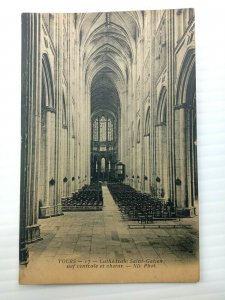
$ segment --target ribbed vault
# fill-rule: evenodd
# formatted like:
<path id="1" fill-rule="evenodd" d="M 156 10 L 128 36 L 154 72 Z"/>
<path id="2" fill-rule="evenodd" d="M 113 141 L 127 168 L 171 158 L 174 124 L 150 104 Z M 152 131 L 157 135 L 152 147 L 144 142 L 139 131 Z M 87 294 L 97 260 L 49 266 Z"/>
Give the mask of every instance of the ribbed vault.
<path id="1" fill-rule="evenodd" d="M 91 103 L 91 110 L 92 114 L 97 110 L 102 109 L 106 109 L 111 111 L 118 116 L 121 100 L 120 93 L 126 88 L 131 72 L 131 67 L 132 63 L 136 58 L 136 52 L 135 43 L 142 33 L 142 29 L 143 17 L 141 12 L 114 12 L 110 13 L 79 14 L 76 19 L 76 26 L 80 34 L 81 57 L 85 72 L 85 79 L 87 86 L 90 91 Z"/>

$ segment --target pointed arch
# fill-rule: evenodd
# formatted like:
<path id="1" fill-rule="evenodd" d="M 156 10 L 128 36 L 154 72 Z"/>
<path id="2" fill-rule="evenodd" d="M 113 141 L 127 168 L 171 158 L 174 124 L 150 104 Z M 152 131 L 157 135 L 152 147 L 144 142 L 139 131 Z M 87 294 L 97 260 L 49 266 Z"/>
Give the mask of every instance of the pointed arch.
<path id="1" fill-rule="evenodd" d="M 176 102 L 177 123 L 175 126 L 180 129 L 181 127 L 180 135 L 185 142 L 184 144 L 180 144 L 180 140 L 179 135 L 175 142 L 180 152 L 184 153 L 184 159 L 178 163 L 180 163 L 180 167 L 186 170 L 186 174 L 182 174 L 181 179 L 184 183 L 182 191 L 182 197 L 177 193 L 177 200 L 178 206 L 194 207 L 196 202 L 198 199 L 198 184 L 197 161 L 197 135 L 196 112 L 196 80 L 195 57 L 195 49 L 192 48 L 187 50 L 180 68 L 179 76 L 177 81 Z"/>
<path id="2" fill-rule="evenodd" d="M 161 90 L 158 103 L 157 114 L 157 124 L 166 125 L 167 123 L 167 90 L 165 86 L 163 86 Z"/>
<path id="3" fill-rule="evenodd" d="M 144 134 L 145 136 L 149 136 L 150 134 L 150 107 L 148 107 L 145 120 L 145 127 Z"/>
<path id="4" fill-rule="evenodd" d="M 44 92 L 45 94 L 45 106 L 51 107 L 53 108 L 55 107 L 54 94 L 54 90 L 52 73 L 50 64 L 48 56 L 45 52 L 42 56 L 42 96 Z"/>
<path id="5" fill-rule="evenodd" d="M 189 49 L 184 57 L 180 70 L 177 83 L 176 101 L 176 105 L 187 103 L 191 104 L 191 100 L 195 98 L 189 94 L 191 94 L 191 92 L 195 92 L 196 88 L 196 82 L 195 73 L 196 75 L 195 68 L 195 49 Z"/>

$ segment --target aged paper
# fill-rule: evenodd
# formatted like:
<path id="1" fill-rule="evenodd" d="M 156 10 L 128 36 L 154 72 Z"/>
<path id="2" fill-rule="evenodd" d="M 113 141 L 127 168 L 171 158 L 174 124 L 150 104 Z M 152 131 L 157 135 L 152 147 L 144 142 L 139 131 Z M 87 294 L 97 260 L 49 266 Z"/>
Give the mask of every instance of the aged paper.
<path id="1" fill-rule="evenodd" d="M 24 284 L 95 283 L 163 282 L 195 282 L 199 280 L 199 243 L 198 208 L 197 149 L 195 52 L 195 11 L 191 8 L 174 10 L 53 14 L 26 13 L 22 15 L 22 84 L 21 88 L 22 118 L 20 234 L 20 268 L 19 283 Z"/>

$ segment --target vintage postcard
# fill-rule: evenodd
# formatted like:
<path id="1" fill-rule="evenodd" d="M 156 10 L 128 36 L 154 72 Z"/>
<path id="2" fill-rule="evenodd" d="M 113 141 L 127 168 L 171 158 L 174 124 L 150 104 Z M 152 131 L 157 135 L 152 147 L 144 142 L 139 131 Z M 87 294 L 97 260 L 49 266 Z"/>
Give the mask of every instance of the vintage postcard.
<path id="1" fill-rule="evenodd" d="M 193 8 L 172 10 L 83 13 L 22 13 L 21 128 L 21 187 L 20 210 L 20 266 L 19 283 L 24 284 L 163 282 L 195 282 L 199 280 L 199 247 L 196 100 L 195 41 L 195 17 Z"/>

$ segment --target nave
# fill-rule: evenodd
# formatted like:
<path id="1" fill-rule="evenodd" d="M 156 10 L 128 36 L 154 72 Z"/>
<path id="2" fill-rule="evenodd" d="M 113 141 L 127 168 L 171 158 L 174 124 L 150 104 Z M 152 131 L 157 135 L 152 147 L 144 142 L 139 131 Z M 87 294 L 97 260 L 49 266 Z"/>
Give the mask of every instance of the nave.
<path id="1" fill-rule="evenodd" d="M 192 234 L 192 228 L 182 226 L 171 228 L 170 224 L 193 225 L 197 231 L 198 197 L 196 98 L 195 53 L 195 18 L 193 9 L 178 9 L 174 10 L 88 13 L 27 13 L 22 16 L 22 65 L 21 167 L 20 224 L 20 264 L 28 265 L 37 255 L 54 260 L 55 256 L 70 252 L 78 256 L 88 256 L 125 257 L 129 255 L 140 257 L 168 254 L 168 259 L 180 260 L 193 255 L 196 232 Z M 107 187 L 103 186 L 103 203 L 99 191 L 92 187 L 101 182 L 124 184 L 131 191 L 131 195 L 121 195 L 124 199 L 117 199 L 115 192 L 113 201 Z M 179 221 L 178 216 L 188 218 Z"/>

